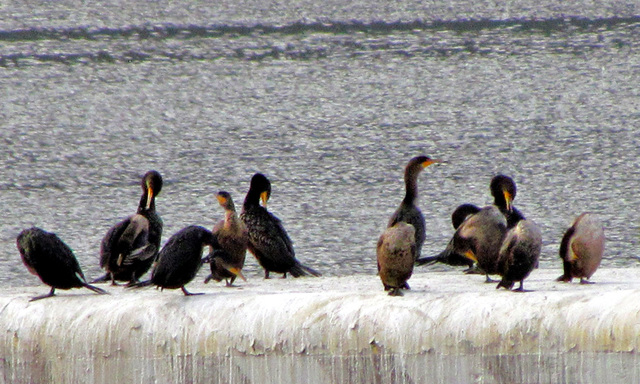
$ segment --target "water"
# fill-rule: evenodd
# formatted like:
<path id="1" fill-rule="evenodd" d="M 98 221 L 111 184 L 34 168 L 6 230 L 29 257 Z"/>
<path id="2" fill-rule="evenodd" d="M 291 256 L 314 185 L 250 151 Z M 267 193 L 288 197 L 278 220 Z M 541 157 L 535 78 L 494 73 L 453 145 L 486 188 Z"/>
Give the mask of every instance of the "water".
<path id="1" fill-rule="evenodd" d="M 513 176 L 518 184 L 517 207 L 542 227 L 544 242 L 541 267 L 558 267 L 558 242 L 573 218 L 585 210 L 598 214 L 606 227 L 605 267 L 636 267 L 639 232 L 635 210 L 640 202 L 638 161 L 640 109 L 639 5 L 634 1 L 479 1 L 315 2 L 239 1 L 227 2 L 163 1 L 123 3 L 68 0 L 5 2 L 0 6 L 0 138 L 0 283 L 6 287 L 40 284 L 20 263 L 14 240 L 21 229 L 34 225 L 58 233 L 75 251 L 87 276 L 99 276 L 98 251 L 100 240 L 110 226 L 135 211 L 140 194 L 139 177 L 150 168 L 160 170 L 166 181 L 156 206 L 165 223 L 165 238 L 188 224 L 211 226 L 222 216 L 214 196 L 219 189 L 229 190 L 239 205 L 254 171 L 266 172 L 274 186 L 269 208 L 283 220 L 301 260 L 328 275 L 375 274 L 375 242 L 403 194 L 402 173 L 406 160 L 420 153 L 444 159 L 448 164 L 428 168 L 420 177 L 420 204 L 429 226 L 423 254 L 440 252 L 452 234 L 448 216 L 459 203 L 489 204 L 488 182 L 498 171 Z M 249 256 L 246 275 L 258 279 L 262 271 Z"/>

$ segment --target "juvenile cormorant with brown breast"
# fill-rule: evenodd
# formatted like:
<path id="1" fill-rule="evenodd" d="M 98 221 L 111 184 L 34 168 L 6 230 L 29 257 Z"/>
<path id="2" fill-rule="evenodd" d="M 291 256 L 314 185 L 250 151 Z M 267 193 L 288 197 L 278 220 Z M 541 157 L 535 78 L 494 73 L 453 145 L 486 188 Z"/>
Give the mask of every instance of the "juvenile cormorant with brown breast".
<path id="1" fill-rule="evenodd" d="M 220 247 L 214 235 L 204 227 L 192 225 L 184 228 L 171 236 L 160 252 L 151 275 L 151 279 L 143 282 L 132 284 L 131 287 L 142 287 L 151 285 L 155 285 L 163 289 L 175 289 L 180 288 L 184 294 L 188 296 L 196 294 L 188 292 L 185 287 L 195 277 L 203 262 L 202 255 L 205 246 Z"/>
<path id="2" fill-rule="evenodd" d="M 386 229 L 380 237 L 377 244 L 377 263 L 378 273 L 383 284 L 385 290 L 388 291 L 390 296 L 403 296 L 401 289 L 409 289 L 408 280 L 411 277 L 416 256 L 417 248 L 415 237 L 415 230 L 412 225 L 404 222 L 398 222 L 393 226 Z"/>
<path id="3" fill-rule="evenodd" d="M 392 227 L 399 222 L 404 222 L 412 225 L 415 230 L 416 254 L 416 258 L 420 257 L 422 246 L 426 238 L 425 221 L 422 213 L 416 205 L 418 194 L 417 179 L 421 171 L 428 166 L 435 163 L 439 163 L 442 161 L 437 159 L 432 159 L 426 156 L 418 156 L 411 159 L 406 166 L 404 175 L 405 189 L 405 195 L 400 205 L 391 217 L 387 226 L 388 228 Z"/>
<path id="4" fill-rule="evenodd" d="M 249 241 L 248 246 L 249 251 L 255 256 L 259 263 L 265 270 L 265 278 L 269 278 L 269 272 L 283 273 L 285 278 L 288 272 L 295 277 L 308 275 L 317 276 L 322 275 L 313 269 L 303 265 L 296 259 L 292 243 L 280 220 L 259 204 L 261 200 L 266 204 L 271 192 L 271 185 L 267 177 L 260 173 L 256 173 L 252 177 L 249 190 L 244 201 L 241 217 L 247 228 Z"/>
<path id="5" fill-rule="evenodd" d="M 583 284 L 591 283 L 586 280 L 590 278 L 600 265 L 604 251 L 605 243 L 605 239 L 604 228 L 598 219 L 591 213 L 584 213 L 577 217 L 572 225 L 565 233 L 562 239 L 559 252 L 561 258 L 563 262 L 563 275 L 558 278 L 557 281 L 571 282 L 572 278 L 580 278 L 580 282 Z"/>
<path id="6" fill-rule="evenodd" d="M 216 197 L 219 203 L 225 212 L 225 218 L 217 223 L 213 229 L 213 233 L 217 238 L 220 248 L 213 248 L 211 253 L 205 259 L 210 263 L 211 273 L 203 282 L 207 283 L 212 279 L 219 282 L 224 278 L 228 287 L 232 285 L 237 276 L 246 281 L 241 271 L 244 265 L 248 241 L 248 233 L 245 225 L 241 219 L 237 216 L 235 206 L 230 194 L 225 191 L 219 191 Z"/>
<path id="7" fill-rule="evenodd" d="M 39 276 L 43 283 L 51 286 L 50 292 L 45 295 L 33 297 L 30 301 L 51 297 L 55 295 L 55 289 L 87 288 L 99 294 L 106 294 L 107 292 L 91 285 L 86 282 L 84 275 L 72 250 L 56 235 L 36 227 L 23 230 L 18 236 L 16 241 L 23 263 L 32 274 Z"/>
<path id="8" fill-rule="evenodd" d="M 116 281 L 128 281 L 130 285 L 135 282 L 150 269 L 159 252 L 163 225 L 162 219 L 157 215 L 155 207 L 155 198 L 162 189 L 163 181 L 159 172 L 151 170 L 143 176 L 141 184 L 143 191 L 138 208 L 137 213 L 116 224 L 106 234 L 101 243 L 100 266 L 107 271 L 106 275 L 93 281 L 97 282 L 111 280 L 114 285 Z"/>

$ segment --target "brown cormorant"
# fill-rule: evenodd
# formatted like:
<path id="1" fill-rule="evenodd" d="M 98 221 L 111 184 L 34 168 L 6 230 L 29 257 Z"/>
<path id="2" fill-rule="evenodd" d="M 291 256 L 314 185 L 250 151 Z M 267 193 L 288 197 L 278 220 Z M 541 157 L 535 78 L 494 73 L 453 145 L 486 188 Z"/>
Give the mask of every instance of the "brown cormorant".
<path id="1" fill-rule="evenodd" d="M 130 285 L 135 282 L 150 269 L 159 252 L 163 225 L 162 220 L 155 210 L 155 198 L 161 190 L 163 182 L 159 172 L 151 170 L 143 176 L 141 184 L 143 191 L 136 214 L 129 217 L 112 227 L 106 234 L 101 243 L 100 266 L 107 271 L 106 275 L 93 281 L 94 282 L 111 280 L 115 286 L 115 281 L 128 281 Z"/>
<path id="2" fill-rule="evenodd" d="M 380 237 L 377 244 L 377 265 L 380 278 L 386 291 L 390 291 L 388 295 L 395 296 L 402 296 L 401 288 L 410 289 L 407 281 L 412 276 L 414 261 L 416 257 L 417 247 L 415 239 L 415 230 L 412 225 L 404 222 L 399 222 L 394 225 L 386 229 Z"/>
<path id="3" fill-rule="evenodd" d="M 39 276 L 43 283 L 51 286 L 51 291 L 45 295 L 34 297 L 29 301 L 33 301 L 54 296 L 55 289 L 87 288 L 99 294 L 106 294 L 106 291 L 88 284 L 85 279 L 78 262 L 72 251 L 56 234 L 48 232 L 36 227 L 23 230 L 17 237 L 17 247 L 21 255 L 23 263 L 32 274 Z"/>
<path id="4" fill-rule="evenodd" d="M 194 225 L 186 227 L 171 236 L 158 255 L 157 261 L 152 271 L 151 279 L 143 282 L 132 284 L 131 287 L 142 287 L 151 285 L 155 285 L 163 289 L 175 289 L 180 288 L 185 295 L 197 295 L 186 290 L 185 285 L 189 283 L 195 277 L 203 262 L 202 255 L 204 247 L 208 245 L 215 248 L 219 246 L 214 235 L 209 231 L 203 227 Z"/>
<path id="5" fill-rule="evenodd" d="M 237 276 L 246 281 L 241 271 L 244 265 L 248 241 L 248 233 L 245 225 L 241 219 L 237 216 L 235 206 L 230 194 L 224 191 L 219 191 L 216 197 L 219 203 L 225 212 L 225 216 L 224 220 L 220 220 L 213 228 L 213 233 L 217 238 L 220 248 L 213 249 L 206 259 L 210 263 L 211 273 L 203 282 L 207 283 L 212 279 L 219 282 L 224 278 L 228 287 L 232 285 Z"/>
<path id="6" fill-rule="evenodd" d="M 405 195 L 400 205 L 389 220 L 387 227 L 389 228 L 400 222 L 405 222 L 412 225 L 415 229 L 415 238 L 417 250 L 416 258 L 420 257 L 422 246 L 426 238 L 425 221 L 421 211 L 416 205 L 418 194 L 417 179 L 421 171 L 428 166 L 432 164 L 442 162 L 438 159 L 432 159 L 426 156 L 418 156 L 411 159 L 406 166 L 404 175 L 405 189 Z"/>
<path id="7" fill-rule="evenodd" d="M 262 173 L 257 173 L 252 176 L 249 190 L 244 201 L 241 217 L 247 228 L 249 237 L 248 248 L 265 270 L 265 278 L 269 278 L 269 272 L 283 273 L 285 278 L 287 272 L 296 277 L 307 275 L 320 276 L 321 274 L 313 269 L 303 265 L 296 259 L 292 243 L 280 220 L 259 204 L 261 200 L 266 204 L 271 192 L 271 183 Z"/>
<path id="8" fill-rule="evenodd" d="M 600 265 L 604 251 L 605 241 L 604 228 L 598 219 L 592 213 L 583 213 L 575 219 L 571 227 L 567 230 L 562 239 L 559 252 L 561 258 L 563 262 L 564 274 L 557 279 L 559 281 L 570 282 L 574 278 L 580 278 L 580 282 L 584 284 L 589 282 L 584 279 L 589 279 Z"/>
<path id="9" fill-rule="evenodd" d="M 492 205 L 482 208 L 479 212 L 468 217 L 460 226 L 455 233 L 452 242 L 453 252 L 467 257 L 478 264 L 479 268 L 486 274 L 487 282 L 492 282 L 488 275 L 501 273 L 498 267 L 498 256 L 507 228 L 507 222 L 505 217 L 496 206 Z"/>
<path id="10" fill-rule="evenodd" d="M 540 255 L 542 244 L 542 236 L 539 228 L 531 219 L 522 219 L 512 228 L 508 230 L 503 240 L 497 260 L 499 273 L 502 277 L 496 288 L 503 287 L 507 289 L 512 289 L 515 282 L 519 280 L 520 284 L 516 291 L 524 291 L 523 286 L 523 281 L 531 272 L 537 264 Z"/>

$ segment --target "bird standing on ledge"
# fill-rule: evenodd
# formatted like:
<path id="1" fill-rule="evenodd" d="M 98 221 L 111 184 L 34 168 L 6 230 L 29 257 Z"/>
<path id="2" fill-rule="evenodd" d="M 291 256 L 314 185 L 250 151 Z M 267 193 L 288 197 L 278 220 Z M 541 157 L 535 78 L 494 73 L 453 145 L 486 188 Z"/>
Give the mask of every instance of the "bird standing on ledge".
<path id="1" fill-rule="evenodd" d="M 280 220 L 259 204 L 261 200 L 265 206 L 271 194 L 271 183 L 263 174 L 257 173 L 252 176 L 249 190 L 244 201 L 241 217 L 247 228 L 249 241 L 248 248 L 265 270 L 265 278 L 269 279 L 269 272 L 283 273 L 285 278 L 288 272 L 294 277 L 298 277 L 307 275 L 320 276 L 320 273 L 309 267 L 302 265 L 296 258 L 292 243 Z"/>
<path id="2" fill-rule="evenodd" d="M 563 263 L 564 274 L 557 279 L 557 281 L 571 282 L 572 278 L 580 278 L 580 283 L 585 284 L 591 283 L 586 280 L 590 278 L 600 265 L 604 251 L 605 241 L 604 228 L 598 219 L 592 213 L 584 213 L 577 217 L 572 225 L 566 232 L 563 237 L 560 247 L 559 253 Z"/>
<path id="3" fill-rule="evenodd" d="M 391 217 L 387 226 L 388 228 L 392 227 L 399 222 L 404 222 L 412 225 L 415 229 L 416 255 L 416 259 L 420 256 L 422 246 L 426 238 L 425 221 L 422 213 L 416 204 L 418 195 L 417 178 L 423 169 L 435 163 L 441 163 L 442 161 L 438 159 L 432 159 L 426 156 L 418 156 L 411 159 L 406 166 L 404 175 L 405 189 L 405 195 L 400 205 Z"/>
<path id="4" fill-rule="evenodd" d="M 220 248 L 214 248 L 206 259 L 210 263 L 211 273 L 203 282 L 207 283 L 212 279 L 219 281 L 225 278 L 227 287 L 232 285 L 237 276 L 246 281 L 241 271 L 244 265 L 248 241 L 248 233 L 245 225 L 241 219 L 237 216 L 234 204 L 230 194 L 224 191 L 219 191 L 216 197 L 219 203 L 225 212 L 225 216 L 224 220 L 220 220 L 213 228 L 213 233 L 217 238 Z"/>
<path id="5" fill-rule="evenodd" d="M 116 224 L 106 234 L 101 243 L 100 265 L 108 273 L 92 282 L 111 281 L 115 286 L 117 281 L 128 281 L 130 285 L 135 282 L 150 269 L 159 252 L 163 225 L 162 219 L 157 214 L 155 208 L 155 198 L 162 189 L 163 181 L 161 175 L 156 171 L 149 171 L 143 176 L 141 184 L 143 191 L 138 208 L 137 213 Z"/>
<path id="6" fill-rule="evenodd" d="M 35 301 L 55 295 L 55 289 L 87 288 L 99 294 L 107 294 L 107 292 L 87 283 L 78 262 L 71 249 L 56 235 L 36 227 L 24 230 L 19 234 L 16 241 L 23 263 L 32 274 L 39 276 L 43 283 L 51 286 L 51 291 L 45 295 L 33 297 L 30 301 Z"/>

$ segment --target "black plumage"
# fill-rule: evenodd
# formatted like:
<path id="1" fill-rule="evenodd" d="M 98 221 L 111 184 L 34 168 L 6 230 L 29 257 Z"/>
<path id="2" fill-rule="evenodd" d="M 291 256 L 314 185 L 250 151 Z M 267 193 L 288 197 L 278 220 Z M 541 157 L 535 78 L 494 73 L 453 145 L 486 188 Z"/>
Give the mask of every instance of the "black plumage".
<path id="1" fill-rule="evenodd" d="M 411 159 L 406 166 L 404 175 L 405 189 L 405 195 L 400 205 L 390 218 L 387 227 L 392 227 L 399 222 L 404 222 L 410 224 L 415 228 L 416 258 L 420 256 L 422 247 L 426 237 L 425 222 L 423 214 L 416 204 L 418 195 L 417 178 L 423 169 L 432 164 L 442 162 L 437 159 L 432 159 L 426 156 L 418 156 Z"/>
<path id="2" fill-rule="evenodd" d="M 108 273 L 104 276 L 93 281 L 95 282 L 111 280 L 113 285 L 117 281 L 126 281 L 131 284 L 135 282 L 150 269 L 159 252 L 163 225 L 162 218 L 156 213 L 155 204 L 155 198 L 161 190 L 163 183 L 161 175 L 156 171 L 149 171 L 143 176 L 141 184 L 143 191 L 138 208 L 137 213 L 116 224 L 106 234 L 101 243 L 100 265 Z"/>
<path id="3" fill-rule="evenodd" d="M 194 279 L 203 262 L 202 256 L 204 247 L 208 245 L 215 248 L 219 246 L 214 235 L 208 230 L 200 226 L 188 226 L 171 236 L 158 255 L 157 261 L 152 272 L 151 279 L 146 281 L 133 284 L 132 287 L 140 287 L 152 285 L 156 285 L 162 289 L 175 289 L 180 288 L 185 295 L 196 295 L 186 290 L 185 285 Z"/>
<path id="4" fill-rule="evenodd" d="M 271 183 L 263 174 L 257 173 L 252 176 L 249 190 L 244 200 L 241 218 L 247 227 L 249 240 L 248 249 L 256 258 L 265 271 L 265 278 L 269 278 L 269 272 L 283 273 L 285 278 L 288 272 L 295 277 L 308 275 L 317 276 L 321 275 L 318 271 L 303 265 L 296 258 L 292 242 L 279 219 L 264 207 L 260 206 L 261 199 L 265 205 L 271 193 Z"/>
<path id="5" fill-rule="evenodd" d="M 517 190 L 516 185 L 512 178 L 505 175 L 500 174 L 492 178 L 490 185 L 490 189 L 491 193 L 494 198 L 494 205 L 498 207 L 505 217 L 507 221 L 507 228 L 513 228 L 520 220 L 525 219 L 524 215 L 515 207 L 513 206 L 513 202 L 516 196 Z"/>
<path id="6" fill-rule="evenodd" d="M 241 271 L 244 265 L 248 241 L 248 232 L 244 223 L 238 216 L 231 195 L 225 191 L 219 191 L 216 197 L 219 203 L 225 212 L 225 218 L 217 223 L 213 229 L 213 233 L 217 240 L 220 247 L 212 249 L 211 253 L 207 256 L 206 260 L 210 263 L 211 273 L 203 282 L 208 283 L 212 278 L 216 281 L 226 280 L 226 285 L 230 287 L 238 276 L 244 280 L 246 280 Z"/>
<path id="7" fill-rule="evenodd" d="M 509 229 L 504 238 L 500 250 L 497 261 L 499 274 L 503 277 L 496 288 L 503 287 L 507 289 L 512 289 L 515 282 L 520 282 L 519 288 L 515 291 L 524 291 L 523 286 L 523 281 L 531 272 L 537 264 L 539 259 L 542 245 L 542 236 L 539 228 L 531 219 L 521 219 L 513 228 Z"/>
<path id="8" fill-rule="evenodd" d="M 453 237 L 447 245 L 444 251 L 435 256 L 425 257 L 416 260 L 416 265 L 428 265 L 438 262 L 454 266 L 467 266 L 470 270 L 473 266 L 474 262 L 468 258 L 455 252 L 453 244 Z M 458 229 L 467 218 L 480 211 L 480 208 L 472 204 L 465 203 L 459 206 L 455 209 L 451 216 L 452 224 L 454 229 Z"/>
<path id="9" fill-rule="evenodd" d="M 106 291 L 88 284 L 73 252 L 56 234 L 48 232 L 36 227 L 24 230 L 18 235 L 16 241 L 23 263 L 32 274 L 39 276 L 43 283 L 52 287 L 48 295 L 33 297 L 30 302 L 55 295 L 55 289 L 87 288 L 99 294 L 106 294 Z"/>

